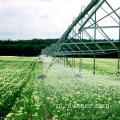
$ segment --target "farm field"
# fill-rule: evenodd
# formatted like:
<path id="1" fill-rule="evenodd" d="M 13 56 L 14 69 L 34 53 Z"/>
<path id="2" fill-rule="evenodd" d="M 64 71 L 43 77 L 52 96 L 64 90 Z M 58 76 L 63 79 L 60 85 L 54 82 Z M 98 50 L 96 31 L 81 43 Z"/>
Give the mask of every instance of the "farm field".
<path id="1" fill-rule="evenodd" d="M 97 74 L 106 75 L 112 75 L 117 73 L 118 71 L 117 67 L 118 63 L 118 59 L 102 58 L 103 59 L 97 58 L 96 59 L 96 72 Z M 93 58 L 82 58 L 82 62 L 81 63 L 83 64 L 80 64 L 80 58 L 75 58 L 75 65 L 71 64 L 74 66 L 76 67 L 74 68 L 78 68 L 82 69 L 80 68 L 87 70 L 92 73 L 93 71 L 93 66 L 94 62 L 93 64 Z M 69 59 L 71 62 L 72 64 L 72 61 L 69 57 Z"/>
<path id="2" fill-rule="evenodd" d="M 41 81 L 38 81 L 37 77 L 39 72 L 37 58 L 33 58 L 17 57 L 0 57 L 0 114 L 1 118 L 13 120 L 18 120 L 37 119 L 42 119 L 44 114 L 43 105 L 42 94 L 40 89 L 41 85 L 40 84 Z"/>
<path id="3" fill-rule="evenodd" d="M 110 59 L 110 61 L 106 59 L 98 59 L 97 65 L 100 67 L 96 68 L 99 74 L 95 75 L 91 74 L 92 59 L 83 59 L 83 70 L 79 73 L 79 69 L 71 68 L 67 68 L 59 64 L 55 64 L 49 71 L 44 79 L 42 79 L 38 76 L 43 75 L 47 69 L 51 61 L 51 58 L 45 58 L 43 63 L 38 63 L 38 58 L 34 57 L 0 57 L 0 118 L 6 120 L 65 120 L 120 120 L 120 77 L 114 74 L 113 73 L 117 70 L 115 66 L 117 62 L 117 60 Z M 76 59 L 76 68 L 78 65 L 78 59 Z M 105 73 L 102 73 L 102 69 L 104 69 Z M 103 64 L 104 66 L 100 65 Z"/>

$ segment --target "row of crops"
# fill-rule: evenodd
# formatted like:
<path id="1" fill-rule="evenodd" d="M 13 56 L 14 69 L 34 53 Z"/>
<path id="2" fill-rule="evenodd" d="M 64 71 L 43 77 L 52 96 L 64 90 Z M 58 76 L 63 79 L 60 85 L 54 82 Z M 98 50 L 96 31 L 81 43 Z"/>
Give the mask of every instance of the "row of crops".
<path id="1" fill-rule="evenodd" d="M 119 120 L 120 118 L 120 78 L 114 74 L 110 75 L 99 74 L 95 75 L 91 74 L 91 67 L 86 65 L 92 65 L 92 59 L 83 59 L 85 69 L 80 72 L 79 73 L 79 69 L 64 67 L 64 65 L 59 64 L 55 64 L 47 73 L 44 79 L 40 78 L 39 76 L 43 75 L 47 69 L 51 61 L 51 58 L 45 58 L 43 64 L 42 62 L 38 63 L 38 59 L 33 57 L 28 58 L 26 57 L 0 57 L 0 96 L 0 113 L 1 119 L 10 120 L 44 120 L 42 119 L 49 120 L 103 120 Z M 116 68 L 114 69 L 111 64 L 116 64 L 114 61 L 113 63 L 111 58 L 110 63 L 104 66 L 105 70 L 112 68 L 116 72 Z M 96 64 L 100 64 L 98 71 L 101 71 L 103 68 L 100 61 Z M 103 62 L 102 63 L 106 63 L 108 59 L 97 59 Z M 76 68 L 78 63 L 79 59 L 76 59 Z"/>
<path id="2" fill-rule="evenodd" d="M 95 63 L 96 72 L 97 74 L 106 75 L 112 75 L 117 73 L 118 71 L 118 59 L 106 59 L 96 58 Z M 79 58 L 68 58 L 69 61 L 72 67 L 75 68 L 82 70 L 83 69 L 88 71 L 92 73 L 93 71 L 94 59 L 92 58 L 81 58 L 83 59 Z M 69 67 L 70 66 L 66 60 L 65 61 L 63 57 L 61 60 L 61 62 L 65 67 Z"/>
<path id="3" fill-rule="evenodd" d="M 1 57 L 0 60 L 0 102 L 0 117 L 1 119 L 20 120 L 26 120 L 31 118 L 38 120 L 42 118 L 43 118 L 44 113 L 42 99 L 42 94 L 40 88 L 41 81 L 39 81 L 38 82 L 37 77 L 39 70 L 37 60 L 37 58 L 29 58 L 19 57 L 21 58 L 15 57 Z"/>
<path id="4" fill-rule="evenodd" d="M 120 80 L 119 76 L 113 75 L 104 75 L 100 74 L 96 75 L 91 74 L 90 68 L 88 72 L 88 70 L 83 70 L 80 73 L 78 69 L 63 67 L 66 65 L 55 64 L 47 74 L 47 78 L 44 81 L 44 87 L 45 91 L 44 93 L 46 106 L 48 106 L 48 111 L 52 119 L 59 120 L 110 120 L 119 120 L 120 118 Z M 108 64 L 109 68 L 112 64 Z M 76 62 L 77 64 L 77 60 L 76 58 Z M 103 61 L 101 62 L 104 62 L 104 58 Z M 87 61 L 90 62 L 90 61 L 91 60 Z"/>

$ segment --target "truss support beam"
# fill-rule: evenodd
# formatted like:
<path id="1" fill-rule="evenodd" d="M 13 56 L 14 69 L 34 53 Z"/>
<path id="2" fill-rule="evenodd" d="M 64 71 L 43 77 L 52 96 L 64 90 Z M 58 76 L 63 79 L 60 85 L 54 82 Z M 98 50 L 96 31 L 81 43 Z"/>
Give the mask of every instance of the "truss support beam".
<path id="1" fill-rule="evenodd" d="M 104 2 L 104 0 L 101 0 L 100 2 L 95 8 L 85 21 L 81 26 L 79 29 L 79 31 L 81 31 L 85 25 L 91 18 L 94 14 L 101 6 Z M 88 14 L 88 13 L 87 12 L 87 14 Z"/>
<path id="2" fill-rule="evenodd" d="M 120 15 L 119 17 L 119 39 L 118 52 L 118 74 L 120 74 Z"/>
<path id="3" fill-rule="evenodd" d="M 83 19 L 86 14 L 97 4 L 102 0 L 92 0 L 88 6 L 87 6 L 83 12 L 79 14 L 79 15 L 74 21 L 68 28 L 65 32 L 60 39 L 60 42 L 59 40 L 58 44 L 64 40 L 62 39 L 65 39 L 71 31 L 76 24 L 82 19 Z"/>
<path id="4" fill-rule="evenodd" d="M 94 26 L 95 26 L 94 29 L 94 59 L 93 72 L 94 76 L 96 72 L 96 60 L 95 47 L 96 35 L 96 25 L 97 27 L 96 20 L 96 13 L 95 11 L 95 15 Z"/>
<path id="5" fill-rule="evenodd" d="M 110 15 L 114 13 L 115 12 L 111 12 L 109 13 L 103 17 L 98 20 L 97 19 L 97 23 L 98 23 L 109 16 L 112 16 Z M 87 27 L 88 28 L 89 28 L 93 26 L 95 24 L 92 24 Z M 119 6 L 118 8 L 113 11 L 118 11 L 120 8 Z M 84 30 L 83 28 L 82 30 Z M 102 7 L 102 9 L 103 9 L 103 8 Z"/>

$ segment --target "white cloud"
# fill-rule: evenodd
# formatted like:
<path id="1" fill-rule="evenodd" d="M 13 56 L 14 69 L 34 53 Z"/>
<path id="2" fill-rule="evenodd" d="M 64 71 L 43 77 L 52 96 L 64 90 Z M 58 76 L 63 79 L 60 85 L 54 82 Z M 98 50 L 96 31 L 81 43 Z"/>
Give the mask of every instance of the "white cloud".
<path id="1" fill-rule="evenodd" d="M 41 37 L 48 38 L 53 36 L 54 37 L 60 37 L 64 32 L 68 26 L 69 25 L 72 23 L 73 17 L 76 17 L 80 12 L 82 4 L 86 6 L 91 0 L 0 0 L 0 24 L 1 28 L 0 33 L 0 38 L 7 38 L 11 36 L 11 38 L 16 38 L 15 34 L 12 35 L 12 32 L 16 32 L 18 37 L 23 36 L 21 37 L 27 39 L 31 38 L 32 39 L 34 37 Z M 10 33 L 10 35 L 6 35 L 9 33 Z M 3 36 L 3 32 L 5 32 L 4 34 Z"/>

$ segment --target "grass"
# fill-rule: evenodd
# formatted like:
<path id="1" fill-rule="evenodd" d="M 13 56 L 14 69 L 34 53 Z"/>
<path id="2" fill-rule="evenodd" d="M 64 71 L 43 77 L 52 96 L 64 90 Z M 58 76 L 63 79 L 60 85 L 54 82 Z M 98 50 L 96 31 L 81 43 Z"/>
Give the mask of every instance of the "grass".
<path id="1" fill-rule="evenodd" d="M 51 61 L 51 58 L 44 59 L 44 63 L 39 63 L 38 58 L 32 57 L 26 58 L 28 57 L 0 57 L 0 94 L 1 92 L 0 101 L 0 115 L 1 119 L 8 120 L 48 120 L 46 119 L 55 120 L 120 120 L 120 77 L 113 74 L 117 71 L 116 67 L 117 63 L 117 58 L 116 60 L 112 59 L 97 59 L 97 63 L 96 68 L 98 74 L 95 75 L 91 74 L 92 69 L 93 59 L 83 59 L 83 63 L 84 63 L 82 67 L 84 68 L 80 73 L 78 69 L 67 68 L 59 64 L 55 64 L 49 71 L 44 79 L 41 79 L 37 76 L 43 75 L 47 69 Z M 79 64 L 79 59 L 76 59 L 76 68 Z M 75 76 L 75 74 L 79 75 L 82 77 Z M 103 69 L 103 74 L 102 72 Z"/>

